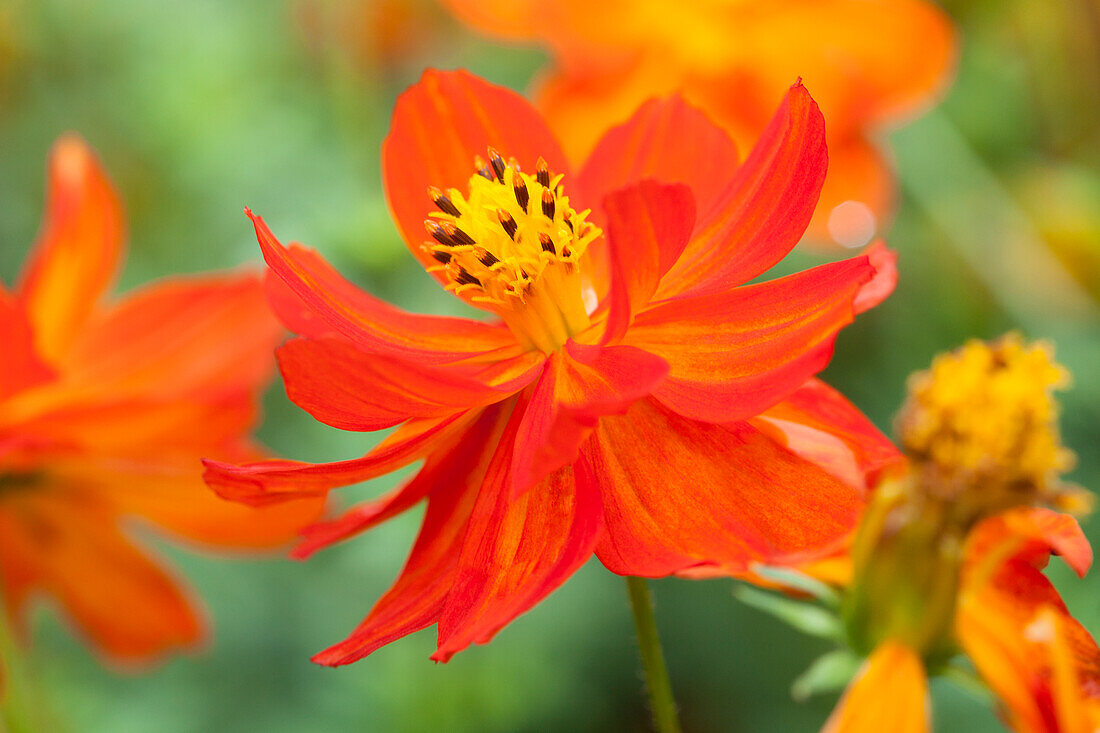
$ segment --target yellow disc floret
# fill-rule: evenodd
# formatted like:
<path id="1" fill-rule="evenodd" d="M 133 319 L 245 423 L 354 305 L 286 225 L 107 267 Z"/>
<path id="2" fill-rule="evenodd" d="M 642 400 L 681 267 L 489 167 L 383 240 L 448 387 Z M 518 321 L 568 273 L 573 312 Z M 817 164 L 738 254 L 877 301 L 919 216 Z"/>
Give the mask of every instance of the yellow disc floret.
<path id="1" fill-rule="evenodd" d="M 431 213 L 424 226 L 432 239 L 423 246 L 439 264 L 430 270 L 445 273 L 446 287 L 471 303 L 498 314 L 526 347 L 551 353 L 590 325 L 582 294 L 582 279 L 577 263 L 589 244 L 603 233 L 585 219 L 591 211 L 576 212 L 563 192 L 561 175 L 553 175 L 540 157 L 534 175 L 525 174 L 514 159 L 506 163 L 496 149 L 488 148 L 488 162 L 477 156 L 466 194 L 453 188 L 446 192 L 433 187 L 427 192 L 439 211 Z"/>
<path id="2" fill-rule="evenodd" d="M 897 425 L 900 442 L 917 465 L 933 478 L 934 488 L 955 495 L 967 489 L 1005 494 L 1001 498 L 1022 504 L 1052 500 L 1065 488 L 1058 476 L 1073 466 L 1074 454 L 1061 445 L 1057 422 L 1059 409 L 1052 392 L 1069 384 L 1069 373 L 1054 361 L 1050 346 L 1042 342 L 1027 344 L 1014 333 L 991 344 L 974 340 L 954 352 L 937 357 L 929 370 L 914 374 L 910 379 L 908 400 L 900 412 Z"/>

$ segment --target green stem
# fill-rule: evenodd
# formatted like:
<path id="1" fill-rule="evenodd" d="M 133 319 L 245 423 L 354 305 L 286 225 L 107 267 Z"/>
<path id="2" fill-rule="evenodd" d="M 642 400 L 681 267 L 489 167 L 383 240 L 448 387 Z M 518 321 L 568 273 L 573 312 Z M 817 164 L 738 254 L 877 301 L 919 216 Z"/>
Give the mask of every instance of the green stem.
<path id="1" fill-rule="evenodd" d="M 681 729 L 676 706 L 655 620 L 651 596 L 645 579 L 627 576 L 626 581 L 632 608 L 640 653 L 656 733 L 680 733 Z"/>
<path id="2" fill-rule="evenodd" d="M 20 653 L 17 643 L 8 627 L 8 614 L 0 601 L 0 733 L 32 733 L 36 728 L 32 721 L 28 684 L 21 664 Z"/>

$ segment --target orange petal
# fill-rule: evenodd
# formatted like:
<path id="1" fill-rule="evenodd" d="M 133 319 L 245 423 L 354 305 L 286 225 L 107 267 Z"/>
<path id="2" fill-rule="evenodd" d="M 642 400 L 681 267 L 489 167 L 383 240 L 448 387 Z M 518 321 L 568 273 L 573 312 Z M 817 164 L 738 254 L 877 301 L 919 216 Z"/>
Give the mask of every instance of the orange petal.
<path id="1" fill-rule="evenodd" d="M 863 491 L 872 487 L 883 468 L 904 464 L 904 456 L 874 424 L 837 391 L 818 379 L 810 379 L 785 399 L 752 421 L 753 426 L 774 436 L 765 426 L 778 431 L 777 441 L 805 459 L 818 465 L 840 480 Z"/>
<path id="2" fill-rule="evenodd" d="M 394 426 L 409 419 L 442 417 L 503 400 L 512 392 L 522 388 L 523 383 L 501 389 L 475 381 L 452 368 L 423 365 L 389 356 L 367 354 L 339 336 L 318 339 L 293 339 L 278 349 L 279 364 L 288 398 L 319 421 L 344 430 L 372 431 Z M 527 381 L 537 377 L 537 367 L 526 374 Z"/>
<path id="3" fill-rule="evenodd" d="M 650 399 L 636 403 L 625 416 L 604 417 L 584 449 L 601 486 L 607 535 L 596 551 L 606 567 L 617 574 L 657 577 L 698 565 L 731 566 L 743 571 L 753 561 L 776 563 L 801 562 L 835 547 L 854 527 L 863 504 L 858 492 L 783 448 L 746 423 L 724 426 L 693 422 L 664 409 Z"/>
<path id="4" fill-rule="evenodd" d="M 200 623 L 186 595 L 162 569 L 120 535 L 115 527 L 115 518 L 98 506 L 63 498 L 43 488 L 30 499 L 10 503 L 2 510 L 4 535 L 0 552 L 5 565 L 22 566 L 23 582 L 16 589 L 16 602 L 21 604 L 25 590 L 37 586 L 56 598 L 78 628 L 107 654 L 119 660 L 132 662 L 149 660 L 173 648 L 195 644 L 200 634 Z M 5 571 L 6 593 L 11 582 Z"/>
<path id="5" fill-rule="evenodd" d="M 38 355 L 34 346 L 34 337 L 26 314 L 21 304 L 0 283 L 0 343 L 4 343 L 5 353 L 4 358 L 0 363 L 0 401 L 22 390 L 50 381 L 56 374 Z"/>
<path id="6" fill-rule="evenodd" d="M 827 167 L 824 120 L 816 104 L 800 83 L 790 89 L 769 125 L 716 203 L 696 227 L 696 232 L 680 260 L 663 281 L 659 297 L 689 290 L 696 295 L 723 291 L 751 280 L 776 264 L 796 245 L 808 226 L 824 181 Z"/>
<path id="7" fill-rule="evenodd" d="M 603 209 L 607 218 L 607 241 L 610 270 L 610 288 L 606 300 L 608 304 L 608 321 L 600 343 L 616 342 L 627 331 L 634 316 L 646 306 L 664 275 L 678 260 L 686 245 L 695 221 L 695 206 L 690 190 L 682 184 L 662 185 L 649 180 L 610 194 L 603 199 Z"/>
<path id="8" fill-rule="evenodd" d="M 31 323 L 38 352 L 52 363 L 63 357 L 72 340 L 79 334 L 85 321 L 110 285 L 123 256 L 124 224 L 120 201 L 93 151 L 77 135 L 62 136 L 55 144 L 49 159 L 47 206 L 39 236 L 17 289 Z"/>
<path id="9" fill-rule="evenodd" d="M 445 190 L 454 187 L 465 193 L 471 175 L 476 174 L 475 155 L 485 157 L 488 145 L 495 148 L 506 158 L 515 157 L 525 170 L 534 170 L 537 159 L 542 155 L 554 173 L 569 174 L 569 165 L 557 142 L 536 110 L 519 95 L 505 88 L 491 84 L 465 71 L 448 72 L 427 70 L 418 83 L 401 95 L 397 101 L 389 134 L 382 146 L 383 181 L 391 212 L 410 250 L 426 268 L 437 264 L 420 246 L 425 240 L 423 220 L 433 208 L 426 189 L 431 185 Z"/>
<path id="10" fill-rule="evenodd" d="M 1092 549 L 1078 522 L 1074 517 L 1043 508 L 1027 507 L 1012 510 L 985 520 L 973 530 L 967 540 L 966 557 L 968 565 L 977 569 L 988 564 L 987 558 L 1017 558 L 1040 569 L 1045 567 L 1051 553 L 1059 554 L 1080 577 L 1084 577 L 1092 563 L 1093 556 Z"/>
<path id="11" fill-rule="evenodd" d="M 110 505 L 119 516 L 138 518 L 181 539 L 195 542 L 206 547 L 238 549 L 261 549 L 278 547 L 293 539 L 304 526 L 318 517 L 324 503 L 320 499 L 257 509 L 226 501 L 216 496 L 202 481 L 201 464 L 192 456 L 160 456 L 143 460 L 93 459 L 62 460 L 52 464 L 51 475 L 62 484 L 92 491 Z M 242 448 L 232 452 L 241 457 L 254 452 Z"/>
<path id="12" fill-rule="evenodd" d="M 170 278 L 151 284 L 131 293 L 92 319 L 72 345 L 71 361 L 66 373 L 66 385 L 83 395 L 101 393 L 104 401 L 153 396 L 161 400 L 203 392 L 226 393 L 238 390 L 256 390 L 270 378 L 273 370 L 272 351 L 281 337 L 281 329 L 268 308 L 260 278 L 252 274 L 225 274 Z"/>
<path id="13" fill-rule="evenodd" d="M 628 121 L 609 130 L 601 139 L 578 175 L 578 185 L 583 195 L 578 201 L 598 202 L 615 190 L 649 179 L 665 183 L 683 183 L 690 187 L 699 211 L 705 213 L 727 184 L 739 165 L 738 149 L 728 135 L 702 112 L 677 94 L 663 99 L 651 99 L 640 107 Z"/>
<path id="14" fill-rule="evenodd" d="M 821 733 L 879 733 L 883 731 L 894 733 L 930 733 L 930 719 L 927 676 L 920 659 L 915 652 L 897 642 L 887 641 L 876 648 L 841 699 Z"/>
<path id="15" fill-rule="evenodd" d="M 312 311 L 318 319 L 365 351 L 404 357 L 424 363 L 442 363 L 466 358 L 514 344 L 515 339 L 506 327 L 490 325 L 469 319 L 411 314 L 377 299 L 348 282 L 315 252 L 299 246 L 285 247 L 275 238 L 261 218 L 248 212 L 253 221 L 265 261 L 301 301 L 303 306 L 291 312 L 296 314 L 288 325 L 302 327 L 302 308 Z M 284 291 L 280 302 L 281 314 L 288 314 Z M 319 331 L 311 329 L 306 335 L 318 335 Z"/>
<path id="16" fill-rule="evenodd" d="M 632 403 L 650 393 L 667 376 L 668 366 L 663 360 L 633 347 L 621 346 L 606 347 L 586 346 L 569 342 L 563 352 L 559 352 L 550 359 L 525 408 L 516 436 L 510 489 L 515 497 L 556 470 L 574 462 L 581 446 L 601 416 L 625 413 Z"/>
<path id="17" fill-rule="evenodd" d="M 510 415 L 509 408 L 490 413 L 474 428 L 460 450 L 454 451 L 440 462 L 438 478 L 443 479 L 431 489 L 426 513 L 419 535 L 403 570 L 394 585 L 376 604 L 366 618 L 347 639 L 316 655 L 312 660 L 320 664 L 335 666 L 354 662 L 386 644 L 437 622 L 456 577 L 460 555 L 471 512 Z"/>
<path id="18" fill-rule="evenodd" d="M 663 358 L 670 364 L 669 378 L 653 394 L 665 404 L 689 418 L 714 422 L 731 422 L 752 417 L 785 398 L 828 363 L 838 331 L 854 319 L 853 302 L 875 273 L 866 256 L 828 264 L 780 279 L 742 287 L 717 295 L 672 300 L 640 314 L 624 341 Z"/>
<path id="19" fill-rule="evenodd" d="M 263 506 L 280 502 L 323 497 L 332 489 L 357 483 L 381 476 L 423 458 L 461 433 L 477 416 L 476 412 L 411 421 L 397 429 L 373 450 L 361 458 L 325 464 L 315 464 L 286 460 L 267 460 L 237 465 L 221 461 L 205 460 L 204 481 L 223 498 L 255 506 Z"/>
<path id="20" fill-rule="evenodd" d="M 515 500 L 509 493 L 511 446 L 508 433 L 516 429 L 510 426 L 484 480 L 472 513 L 453 582 L 439 621 L 439 644 L 433 659 L 445 662 L 472 643 L 487 643 L 501 628 L 552 592 L 590 558 L 601 533 L 601 512 L 597 485 L 582 459 L 575 467 L 565 466 Z"/>

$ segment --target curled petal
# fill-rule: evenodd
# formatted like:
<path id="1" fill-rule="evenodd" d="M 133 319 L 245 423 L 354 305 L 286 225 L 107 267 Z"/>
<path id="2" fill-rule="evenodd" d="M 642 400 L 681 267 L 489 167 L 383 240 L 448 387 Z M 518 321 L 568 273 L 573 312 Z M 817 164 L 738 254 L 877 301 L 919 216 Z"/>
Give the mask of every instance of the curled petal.
<path id="1" fill-rule="evenodd" d="M 396 103 L 389 134 L 382 146 L 383 181 L 388 201 L 396 223 L 412 253 L 427 267 L 437 264 L 421 247 L 424 237 L 423 220 L 432 207 L 426 192 L 429 185 L 445 190 L 454 186 L 465 193 L 471 175 L 475 173 L 474 156 L 485 156 L 488 146 L 493 146 L 506 158 L 515 157 L 524 169 L 533 171 L 538 157 L 543 157 L 555 173 L 568 174 L 569 166 L 557 142 L 536 110 L 521 96 L 506 88 L 491 84 L 467 72 L 427 70 L 418 82 L 401 95 Z"/>
<path id="2" fill-rule="evenodd" d="M 462 432 L 477 415 L 470 413 L 459 413 L 445 417 L 411 421 L 400 427 L 373 450 L 361 458 L 326 464 L 314 464 L 285 460 L 267 460 L 238 465 L 206 459 L 202 462 L 206 468 L 203 478 L 212 489 L 225 499 L 255 506 L 262 506 L 285 501 L 323 497 L 332 489 L 365 481 L 388 473 L 424 457 Z"/>
<path id="3" fill-rule="evenodd" d="M 778 432 L 777 440 L 795 453 L 823 468 L 839 480 L 865 491 L 874 485 L 876 478 L 885 467 L 904 464 L 904 456 L 873 423 L 837 391 L 816 378 L 809 380 L 782 401 L 752 420 L 753 426 L 766 432 L 768 427 Z"/>
<path id="4" fill-rule="evenodd" d="M 688 291 L 693 295 L 721 292 L 751 280 L 769 269 L 786 256 L 803 235 L 813 214 L 825 177 L 827 166 L 824 120 L 816 104 L 800 82 L 791 88 L 772 120 L 734 177 L 709 211 L 702 212 L 695 233 L 680 259 L 663 281 L 657 296 L 664 297 Z"/>
<path id="5" fill-rule="evenodd" d="M 604 417 L 583 450 L 601 487 L 607 535 L 596 550 L 601 561 L 615 574 L 657 577 L 701 565 L 721 566 L 744 572 L 753 561 L 780 564 L 806 561 L 835 550 L 854 528 L 863 505 L 859 492 L 788 451 L 746 423 L 725 426 L 689 421 L 649 400 L 637 402 L 625 416 Z"/>
<path id="6" fill-rule="evenodd" d="M 853 302 L 875 273 L 866 255 L 825 265 L 780 279 L 738 288 L 723 294 L 673 300 L 640 314 L 624 341 L 664 358 L 671 366 L 669 378 L 654 394 L 669 407 L 690 418 L 715 422 L 731 422 L 749 418 L 779 402 L 828 364 L 837 333 L 854 319 Z"/>
<path id="7" fill-rule="evenodd" d="M 40 234 L 17 289 L 31 323 L 38 352 L 51 362 L 61 358 L 112 282 L 122 257 L 125 228 L 120 200 L 91 148 L 77 135 L 67 134 L 56 142 L 49 158 L 47 206 Z"/>
<path id="8" fill-rule="evenodd" d="M 303 308 L 311 311 L 331 328 L 367 352 L 393 355 L 428 363 L 442 363 L 468 358 L 510 345 L 515 339 L 506 328 L 467 319 L 411 314 L 377 299 L 348 282 L 315 252 L 301 247 L 283 247 L 260 217 L 247 212 L 252 219 L 265 260 L 271 269 L 301 301 L 302 307 L 292 310 L 284 290 L 278 293 L 280 314 L 291 314 L 289 325 L 303 327 Z M 311 326 L 309 334 L 317 335 L 321 330 Z"/>

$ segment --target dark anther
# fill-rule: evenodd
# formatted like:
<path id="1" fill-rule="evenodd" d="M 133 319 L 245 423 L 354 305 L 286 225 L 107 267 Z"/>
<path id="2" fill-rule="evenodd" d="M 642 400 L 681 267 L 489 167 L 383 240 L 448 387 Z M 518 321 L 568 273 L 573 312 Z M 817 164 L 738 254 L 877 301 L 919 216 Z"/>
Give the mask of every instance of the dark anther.
<path id="1" fill-rule="evenodd" d="M 499 261 L 497 257 L 487 250 L 485 250 L 478 258 L 481 263 L 486 267 L 491 267 Z"/>
<path id="2" fill-rule="evenodd" d="M 456 243 L 438 222 L 432 219 L 425 219 L 425 227 L 429 234 L 439 243 L 446 246 L 454 246 Z"/>
<path id="3" fill-rule="evenodd" d="M 547 162 L 540 156 L 536 165 L 536 178 L 539 183 L 546 188 L 548 188 L 550 183 L 550 176 Z"/>
<path id="4" fill-rule="evenodd" d="M 499 208 L 497 212 L 500 223 L 510 238 L 514 240 L 518 226 L 513 217 L 506 211 Z"/>
<path id="5" fill-rule="evenodd" d="M 529 193 L 526 182 L 519 176 L 515 176 L 513 181 L 515 197 L 522 210 L 527 213 L 529 198 Z"/>
<path id="6" fill-rule="evenodd" d="M 461 267 L 459 267 L 454 279 L 458 284 L 462 285 L 473 284 L 481 286 L 480 280 Z"/>
<path id="7" fill-rule="evenodd" d="M 452 241 L 452 244 L 467 245 L 474 244 L 476 241 L 461 229 L 449 222 L 442 222 L 441 226 Z"/>
<path id="8" fill-rule="evenodd" d="M 513 168 L 514 172 L 518 174 L 522 171 L 519 163 L 517 159 L 513 156 L 509 158 L 508 165 Z"/>
<path id="9" fill-rule="evenodd" d="M 564 219 L 564 223 L 567 225 L 571 232 L 575 231 L 574 230 L 574 227 L 570 217 L 566 216 Z"/>
<path id="10" fill-rule="evenodd" d="M 502 183 L 504 182 L 505 163 L 500 153 L 490 146 L 488 152 L 490 163 L 498 181 Z"/>
<path id="11" fill-rule="evenodd" d="M 445 251 L 436 250 L 431 253 L 433 258 L 442 264 L 446 265 L 452 259 L 452 255 Z"/>
<path id="12" fill-rule="evenodd" d="M 540 233 L 539 238 L 542 250 L 556 255 L 556 250 L 553 241 L 550 236 L 545 233 Z"/>
<path id="13" fill-rule="evenodd" d="M 460 217 L 460 212 L 450 199 L 439 189 L 431 185 L 428 189 L 428 193 L 435 205 L 443 212 L 456 217 Z"/>
<path id="14" fill-rule="evenodd" d="M 544 189 L 542 197 L 542 211 L 545 216 L 550 219 L 553 219 L 555 214 L 555 199 L 553 194 L 548 189 Z"/>
<path id="15" fill-rule="evenodd" d="M 490 181 L 495 181 L 493 171 L 480 155 L 476 155 L 474 164 L 478 174 Z"/>

